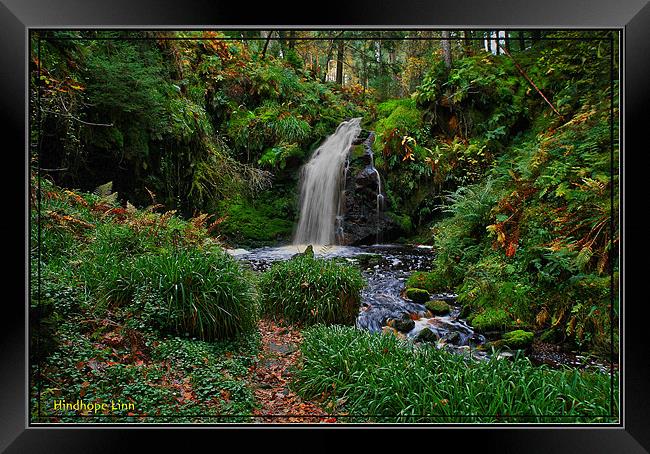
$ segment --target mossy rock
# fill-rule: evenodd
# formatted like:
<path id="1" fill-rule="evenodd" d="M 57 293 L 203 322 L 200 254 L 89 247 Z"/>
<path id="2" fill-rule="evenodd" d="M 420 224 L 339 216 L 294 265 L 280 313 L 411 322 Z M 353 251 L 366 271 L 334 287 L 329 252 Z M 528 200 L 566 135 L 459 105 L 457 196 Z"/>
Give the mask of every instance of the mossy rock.
<path id="1" fill-rule="evenodd" d="M 434 315 L 443 315 L 449 313 L 451 309 L 450 305 L 446 302 L 442 300 L 432 300 L 425 303 L 425 307 Z"/>
<path id="2" fill-rule="evenodd" d="M 437 342 L 438 338 L 438 335 L 430 329 L 426 327 L 425 327 L 418 333 L 414 340 L 417 342 L 429 342 L 433 343 Z"/>
<path id="3" fill-rule="evenodd" d="M 446 290 L 446 286 L 435 272 L 425 272 L 416 272 L 410 275 L 406 283 L 406 288 L 417 288 L 424 289 L 432 293 L 434 293 Z"/>
<path id="4" fill-rule="evenodd" d="M 417 303 L 425 303 L 429 300 L 430 296 L 429 292 L 427 290 L 416 288 L 408 288 L 406 291 L 406 297 L 411 300 Z"/>
<path id="5" fill-rule="evenodd" d="M 389 326 L 400 332 L 406 333 L 412 330 L 415 326 L 415 322 L 408 315 L 404 314 L 401 318 L 395 319 L 390 319 L 387 324 Z"/>
<path id="6" fill-rule="evenodd" d="M 507 346 L 512 349 L 524 349 L 528 347 L 532 344 L 534 337 L 534 333 L 532 332 L 521 330 L 515 330 L 504 334 L 501 343 Z"/>
<path id="7" fill-rule="evenodd" d="M 471 323 L 474 329 L 480 332 L 485 332 L 495 330 L 505 330 L 513 323 L 509 315 L 505 310 L 501 309 L 488 308 L 482 312 L 472 316 L 471 319 Z"/>
<path id="8" fill-rule="evenodd" d="M 350 153 L 352 159 L 360 158 L 360 157 L 364 156 L 365 152 L 364 146 L 361 144 L 357 145 L 354 145 Z"/>
<path id="9" fill-rule="evenodd" d="M 460 318 L 467 319 L 471 316 L 471 311 L 472 309 L 470 305 L 463 305 L 461 308 L 459 315 Z"/>

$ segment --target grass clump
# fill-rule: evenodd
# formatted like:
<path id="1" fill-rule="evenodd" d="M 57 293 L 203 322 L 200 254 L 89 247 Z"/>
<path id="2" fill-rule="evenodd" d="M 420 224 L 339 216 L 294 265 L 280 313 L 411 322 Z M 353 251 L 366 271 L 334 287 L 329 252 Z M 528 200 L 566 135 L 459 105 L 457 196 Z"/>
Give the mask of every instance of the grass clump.
<path id="1" fill-rule="evenodd" d="M 269 315 L 282 318 L 288 321 L 306 324 L 322 323 L 335 324 L 345 324 L 352 323 L 359 311 L 360 293 L 366 282 L 357 268 L 331 260 L 320 259 L 307 255 L 302 255 L 289 260 L 276 263 L 260 277 L 260 286 L 262 293 L 262 310 Z"/>
<path id="2" fill-rule="evenodd" d="M 476 361 L 460 355 L 428 347 L 418 347 L 392 336 L 385 336 L 341 326 L 316 326 L 303 331 L 304 339 L 301 347 L 303 359 L 302 368 L 295 373 L 293 387 L 299 394 L 308 399 L 325 396 L 334 412 L 350 414 L 350 422 L 544 422 L 562 415 L 562 421 L 589 422 L 602 422 L 615 420 L 607 416 L 612 409 L 615 415 L 617 408 L 610 409 L 610 375 L 573 370 L 552 370 L 545 366 L 533 366 L 527 358 L 518 355 L 512 362 L 493 358 L 488 361 Z"/>
<path id="3" fill-rule="evenodd" d="M 255 328 L 258 315 L 257 293 L 252 281 L 252 276 L 245 272 L 234 259 L 221 250 L 214 248 L 209 251 L 201 251 L 197 249 L 181 249 L 174 251 L 142 256 L 133 263 L 133 272 L 120 282 L 125 292 L 130 289 L 158 296 L 157 305 L 147 307 L 157 308 L 152 314 L 156 322 L 163 330 L 182 335 L 197 337 L 206 340 L 233 338 L 242 333 L 249 333 Z"/>

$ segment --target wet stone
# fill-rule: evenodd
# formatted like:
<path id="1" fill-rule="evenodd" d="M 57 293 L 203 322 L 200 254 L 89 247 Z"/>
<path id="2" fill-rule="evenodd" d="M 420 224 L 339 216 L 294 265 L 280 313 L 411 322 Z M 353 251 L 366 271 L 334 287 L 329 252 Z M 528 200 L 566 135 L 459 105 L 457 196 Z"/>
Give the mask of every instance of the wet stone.
<path id="1" fill-rule="evenodd" d="M 417 342 L 429 342 L 433 343 L 437 342 L 438 338 L 438 336 L 435 332 L 430 329 L 425 327 L 419 332 L 415 338 L 416 343 Z"/>
<path id="2" fill-rule="evenodd" d="M 404 316 L 404 317 L 394 320 L 392 325 L 395 329 L 401 332 L 408 332 L 412 330 L 415 326 L 415 322 L 408 316 Z"/>

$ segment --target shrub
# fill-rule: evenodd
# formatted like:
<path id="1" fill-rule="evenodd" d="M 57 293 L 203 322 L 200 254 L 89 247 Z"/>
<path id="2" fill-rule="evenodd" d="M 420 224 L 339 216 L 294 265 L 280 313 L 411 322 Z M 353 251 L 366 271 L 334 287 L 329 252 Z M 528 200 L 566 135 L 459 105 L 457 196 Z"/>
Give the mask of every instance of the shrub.
<path id="1" fill-rule="evenodd" d="M 302 255 L 289 260 L 276 263 L 261 276 L 260 288 L 263 294 L 262 307 L 264 312 L 272 316 L 284 318 L 288 321 L 307 324 L 320 323 L 352 323 L 358 314 L 360 302 L 360 292 L 365 283 L 360 271 L 355 267 L 344 265 L 335 261 L 314 258 L 308 255 Z"/>
<path id="2" fill-rule="evenodd" d="M 258 314 L 257 297 L 256 289 L 252 283 L 252 276 L 245 272 L 233 258 L 219 249 L 214 248 L 210 250 L 184 249 L 139 257 L 133 264 L 132 272 L 120 279 L 118 289 L 123 294 L 134 294 L 138 291 L 150 292 L 161 297 L 157 302 L 146 301 L 150 308 L 160 311 L 154 319 L 165 330 L 206 340 L 233 338 L 243 333 L 250 332 L 255 328 Z"/>

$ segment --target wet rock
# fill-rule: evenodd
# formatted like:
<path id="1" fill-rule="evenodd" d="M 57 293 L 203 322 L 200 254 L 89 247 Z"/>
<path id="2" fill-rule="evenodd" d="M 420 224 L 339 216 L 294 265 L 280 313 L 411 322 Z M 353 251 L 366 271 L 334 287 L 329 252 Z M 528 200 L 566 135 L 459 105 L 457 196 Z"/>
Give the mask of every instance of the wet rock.
<path id="1" fill-rule="evenodd" d="M 303 256 L 314 257 L 314 255 L 313 244 L 312 246 L 311 244 L 307 246 L 303 252 L 298 252 L 300 253 L 295 254 L 291 257 L 292 259 L 298 257 Z"/>
<path id="2" fill-rule="evenodd" d="M 415 326 L 415 322 L 407 315 L 400 318 L 392 320 L 391 326 L 398 331 L 406 333 L 412 330 Z"/>
<path id="3" fill-rule="evenodd" d="M 425 307 L 434 315 L 442 315 L 446 314 L 450 312 L 451 308 L 448 303 L 442 300 L 434 299 L 425 303 Z"/>
<path id="4" fill-rule="evenodd" d="M 372 267 L 376 266 L 380 264 L 382 260 L 382 256 L 380 254 L 368 253 L 362 253 L 364 254 L 359 254 L 354 258 L 360 266 L 365 268 Z"/>
<path id="5" fill-rule="evenodd" d="M 417 303 L 424 303 L 428 301 L 430 296 L 428 291 L 423 289 L 412 288 L 407 289 L 405 294 L 407 298 Z"/>
<path id="6" fill-rule="evenodd" d="M 461 309 L 459 315 L 459 317 L 465 319 L 469 317 L 471 313 L 471 306 L 467 305 L 463 305 Z"/>
<path id="7" fill-rule="evenodd" d="M 362 144 L 364 151 L 359 154 L 355 145 L 348 157 L 348 167 L 344 174 L 345 178 L 341 213 L 342 217 L 341 232 L 337 238 L 339 244 L 348 245 L 374 244 L 394 238 L 401 234 L 401 227 L 387 214 L 391 209 L 385 198 L 383 188 L 378 208 L 378 196 L 379 188 L 382 178 L 378 171 L 373 165 L 373 158 L 371 146 L 374 139 L 374 134 L 370 133 L 365 140 L 361 140 L 362 136 L 353 143 Z"/>
<path id="8" fill-rule="evenodd" d="M 425 342 L 436 343 L 439 338 L 437 334 L 429 328 L 425 327 L 418 333 L 414 340 L 417 342 Z"/>
<path id="9" fill-rule="evenodd" d="M 486 331 L 488 332 L 484 332 L 483 334 L 485 338 L 491 341 L 499 339 L 501 336 L 501 332 L 499 331 Z"/>
<path id="10" fill-rule="evenodd" d="M 447 343 L 455 345 L 459 345 L 462 341 L 461 337 L 459 333 L 455 331 L 454 331 L 447 333 L 443 338 Z"/>

